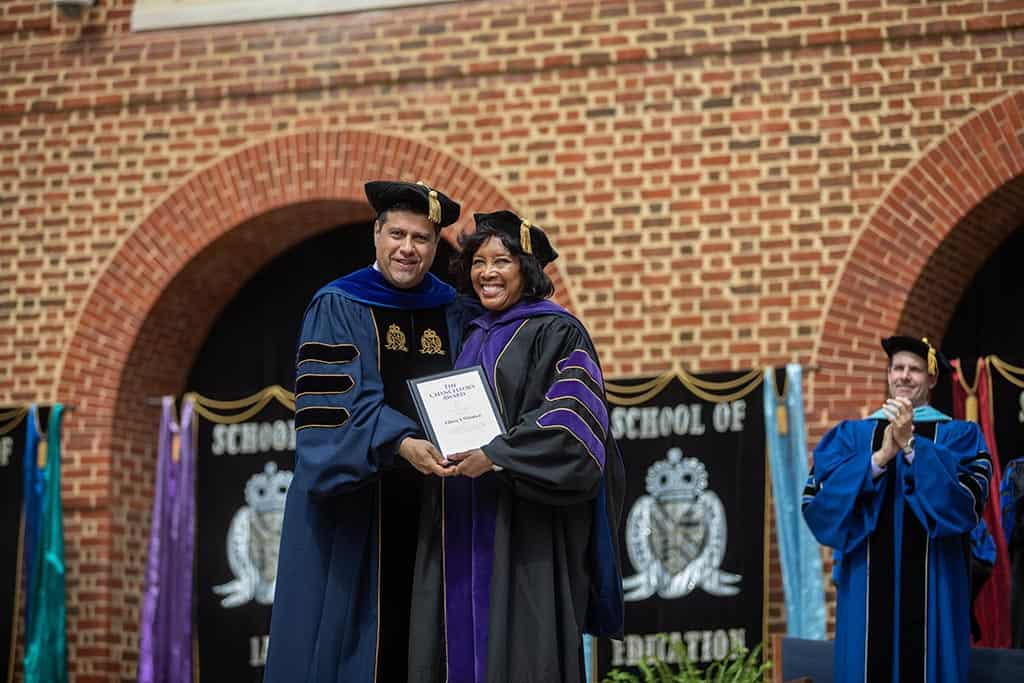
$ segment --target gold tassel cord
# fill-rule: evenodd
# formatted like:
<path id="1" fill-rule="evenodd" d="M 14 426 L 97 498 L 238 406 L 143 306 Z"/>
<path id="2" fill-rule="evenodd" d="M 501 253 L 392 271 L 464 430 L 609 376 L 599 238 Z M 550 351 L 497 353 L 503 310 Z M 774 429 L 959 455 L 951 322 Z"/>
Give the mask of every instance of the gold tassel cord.
<path id="1" fill-rule="evenodd" d="M 530 233 L 530 222 L 523 220 L 520 226 L 520 240 L 523 251 L 528 254 L 532 254 L 532 243 Z"/>
<path id="2" fill-rule="evenodd" d="M 982 367 L 982 359 L 979 358 L 976 365 L 975 378 L 973 386 L 968 386 L 965 380 L 962 368 L 958 360 L 954 360 L 955 375 L 957 380 L 967 395 L 965 402 L 965 420 L 972 422 L 979 423 L 979 403 L 977 393 Z"/>
<path id="3" fill-rule="evenodd" d="M 975 395 L 971 395 L 966 398 L 965 405 L 965 419 L 970 422 L 978 423 L 980 414 L 978 397 Z"/>
<path id="4" fill-rule="evenodd" d="M 441 208 L 437 192 L 424 182 L 421 181 L 417 183 L 428 191 L 428 219 L 435 224 L 439 224 L 441 221 Z"/>
<path id="5" fill-rule="evenodd" d="M 937 359 L 935 350 L 926 337 L 922 338 L 922 340 L 928 347 L 928 358 L 927 356 L 928 372 L 931 375 L 936 375 L 938 371 Z"/>

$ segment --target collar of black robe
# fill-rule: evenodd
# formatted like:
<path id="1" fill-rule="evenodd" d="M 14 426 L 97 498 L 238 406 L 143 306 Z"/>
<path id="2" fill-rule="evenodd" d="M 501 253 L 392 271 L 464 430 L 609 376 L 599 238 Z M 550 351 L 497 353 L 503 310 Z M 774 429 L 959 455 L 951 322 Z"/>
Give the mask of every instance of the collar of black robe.
<path id="1" fill-rule="evenodd" d="M 540 315 L 562 315 L 575 320 L 574 316 L 561 306 L 547 299 L 528 299 L 524 298 L 504 311 L 488 312 L 475 319 L 470 323 L 471 327 L 478 327 L 486 331 L 495 326 Z"/>
<path id="2" fill-rule="evenodd" d="M 366 267 L 329 283 L 328 287 L 338 289 L 348 298 L 367 305 L 406 310 L 421 310 L 449 304 L 455 299 L 456 293 L 452 287 L 428 272 L 422 282 L 416 286 L 408 289 L 399 289 L 390 284 L 379 271 L 371 267 Z"/>

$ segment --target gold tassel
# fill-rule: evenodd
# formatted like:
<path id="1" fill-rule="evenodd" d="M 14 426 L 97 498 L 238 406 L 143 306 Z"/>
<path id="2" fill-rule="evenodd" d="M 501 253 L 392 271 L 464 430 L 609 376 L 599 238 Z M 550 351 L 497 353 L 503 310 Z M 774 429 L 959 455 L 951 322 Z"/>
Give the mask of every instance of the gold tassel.
<path id="1" fill-rule="evenodd" d="M 532 244 L 530 234 L 530 222 L 523 220 L 520 227 L 520 240 L 523 251 L 528 254 L 532 254 Z"/>
<path id="2" fill-rule="evenodd" d="M 174 433 L 176 434 L 172 434 L 171 449 L 171 454 L 172 462 L 176 464 L 180 461 L 180 434 Z"/>
<path id="3" fill-rule="evenodd" d="M 777 415 L 778 431 L 780 436 L 784 436 L 788 434 L 788 412 L 786 406 L 780 403 L 777 407 Z"/>
<path id="4" fill-rule="evenodd" d="M 967 396 L 965 404 L 965 419 L 970 422 L 979 423 L 979 403 L 977 395 L 971 395 Z"/>
<path id="5" fill-rule="evenodd" d="M 39 442 L 37 457 L 37 465 L 38 469 L 45 469 L 47 464 L 48 452 L 48 442 L 44 439 Z"/>
<path id="6" fill-rule="evenodd" d="M 437 192 L 431 188 L 425 183 L 421 181 L 416 183 L 428 190 L 428 219 L 435 224 L 439 224 L 441 221 L 441 208 Z"/>
<path id="7" fill-rule="evenodd" d="M 928 358 L 927 356 L 928 372 L 931 375 L 936 375 L 938 370 L 937 365 L 937 359 L 935 350 L 926 337 L 922 338 L 922 340 L 928 347 Z"/>

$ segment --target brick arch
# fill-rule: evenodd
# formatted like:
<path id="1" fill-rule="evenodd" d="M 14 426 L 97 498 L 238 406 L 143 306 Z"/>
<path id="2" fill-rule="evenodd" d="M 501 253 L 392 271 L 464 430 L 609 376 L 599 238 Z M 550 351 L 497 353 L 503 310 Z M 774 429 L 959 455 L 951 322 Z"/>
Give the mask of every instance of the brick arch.
<path id="1" fill-rule="evenodd" d="M 809 409 L 811 432 L 817 432 L 840 418 L 857 416 L 862 408 L 876 402 L 884 391 L 883 357 L 878 338 L 900 331 L 939 339 L 972 277 L 1001 242 L 1021 225 L 1024 212 L 1024 91 L 1005 96 L 974 115 L 930 149 L 899 178 L 874 209 L 844 263 L 823 318 L 822 330 L 811 361 L 821 370 L 811 378 Z"/>
<path id="2" fill-rule="evenodd" d="M 69 582 L 69 658 L 74 673 L 104 679 L 133 676 L 137 650 L 137 631 L 155 463 L 155 428 L 160 414 L 148 397 L 182 393 L 191 363 L 211 325 L 241 286 L 277 254 L 311 236 L 339 224 L 364 222 L 372 218 L 362 190 L 365 180 L 382 177 L 428 180 L 461 200 L 466 210 L 456 229 L 472 221 L 471 210 L 514 208 L 498 188 L 455 158 L 422 143 L 392 135 L 357 131 L 289 135 L 256 143 L 202 168 L 163 197 L 156 208 L 124 239 L 90 291 L 58 371 L 57 394 L 76 407 L 68 423 L 64 485 Z"/>

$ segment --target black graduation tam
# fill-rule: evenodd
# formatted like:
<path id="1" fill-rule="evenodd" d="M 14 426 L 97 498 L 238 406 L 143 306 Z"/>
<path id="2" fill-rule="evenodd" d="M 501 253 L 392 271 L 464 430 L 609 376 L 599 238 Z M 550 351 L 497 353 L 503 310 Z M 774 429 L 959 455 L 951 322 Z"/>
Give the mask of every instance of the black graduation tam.
<path id="1" fill-rule="evenodd" d="M 486 214 L 478 213 L 474 214 L 477 230 L 485 226 L 503 233 L 524 252 L 533 255 L 539 262 L 542 267 L 552 262 L 558 258 L 558 254 L 552 246 L 543 230 L 510 211 L 504 210 Z"/>
<path id="2" fill-rule="evenodd" d="M 394 181 L 373 181 L 365 183 L 365 192 L 369 202 L 378 215 L 396 205 L 403 204 L 419 210 L 439 227 L 445 227 L 456 222 L 460 214 L 460 205 L 442 193 L 421 182 L 413 183 Z"/>
<path id="3" fill-rule="evenodd" d="M 916 338 L 898 335 L 882 339 L 881 344 L 890 359 L 896 353 L 902 351 L 908 351 L 926 360 L 929 374 L 934 375 L 951 371 L 952 367 L 945 357 L 925 338 Z"/>

